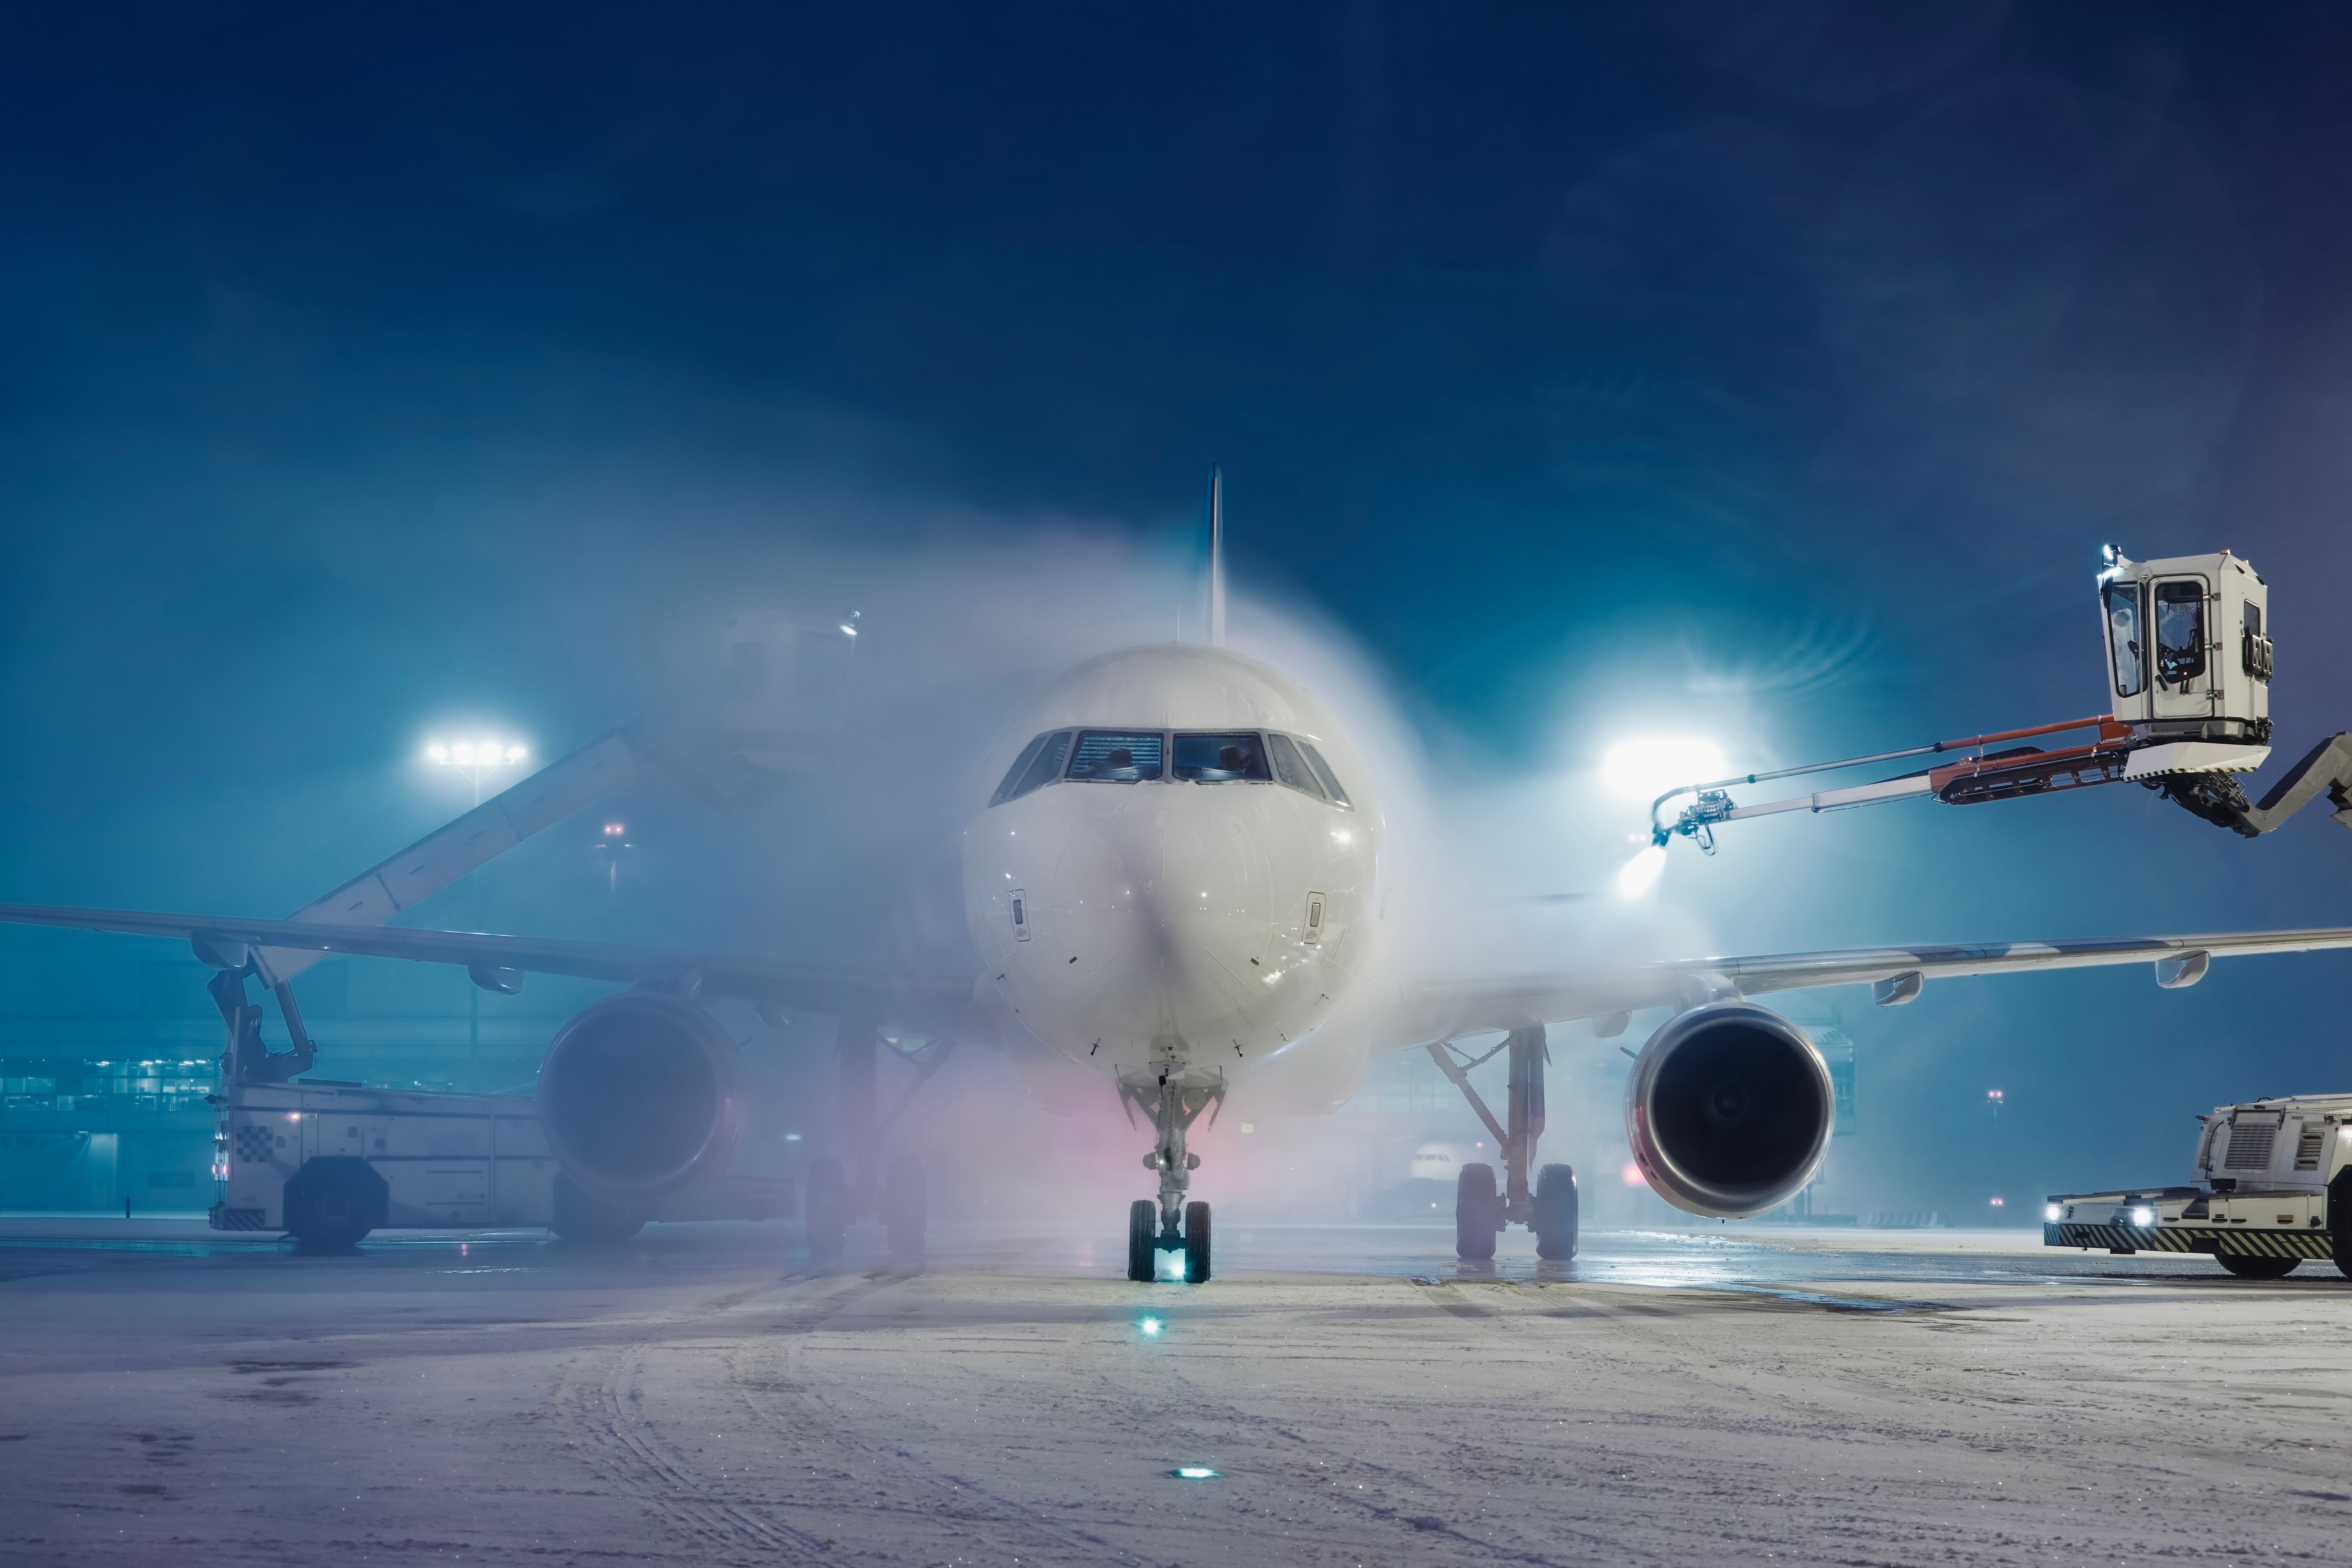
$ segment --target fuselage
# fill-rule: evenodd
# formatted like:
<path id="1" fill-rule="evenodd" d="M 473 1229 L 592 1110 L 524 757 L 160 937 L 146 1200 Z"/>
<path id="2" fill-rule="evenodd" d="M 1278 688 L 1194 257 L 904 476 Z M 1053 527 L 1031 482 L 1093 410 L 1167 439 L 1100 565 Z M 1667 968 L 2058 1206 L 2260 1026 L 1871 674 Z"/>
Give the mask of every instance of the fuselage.
<path id="1" fill-rule="evenodd" d="M 1126 650 L 1088 661 L 1057 681 L 1005 735 L 993 762 L 991 795 L 973 811 L 964 838 L 966 913 L 984 964 L 981 992 L 1006 1020 L 1068 1058 L 1105 1071 L 1170 1062 L 1242 1074 L 1312 1037 L 1363 972 L 1377 942 L 1380 813 L 1360 758 L 1307 691 L 1269 667 L 1225 649 L 1175 644 Z"/>

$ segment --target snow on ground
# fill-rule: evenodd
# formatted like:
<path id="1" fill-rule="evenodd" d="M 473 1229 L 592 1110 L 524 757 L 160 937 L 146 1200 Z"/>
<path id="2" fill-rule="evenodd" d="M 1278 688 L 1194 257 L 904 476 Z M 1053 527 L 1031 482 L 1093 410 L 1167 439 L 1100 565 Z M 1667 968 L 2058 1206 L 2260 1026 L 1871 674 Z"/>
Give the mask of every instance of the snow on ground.
<path id="1" fill-rule="evenodd" d="M 2203 1260 L 2045 1252 L 2032 1232 L 1793 1233 L 1743 1226 L 1592 1236 L 1573 1265 L 1540 1265 L 1517 1247 L 1489 1271 L 1458 1268 L 1439 1229 L 1234 1227 L 1208 1286 L 1126 1284 L 1109 1237 L 1005 1231 L 938 1241 L 929 1268 L 796 1272 L 784 1226 L 657 1226 L 626 1248 L 583 1253 L 526 1232 L 373 1239 L 355 1257 L 309 1257 L 172 1222 L 6 1222 L 0 1262 L 0 1560 L 12 1564 L 381 1562 L 923 1563 L 2026 1563 L 2210 1557 L 2352 1558 L 2352 1285 L 2321 1264 L 2272 1285 L 2231 1280 Z"/>

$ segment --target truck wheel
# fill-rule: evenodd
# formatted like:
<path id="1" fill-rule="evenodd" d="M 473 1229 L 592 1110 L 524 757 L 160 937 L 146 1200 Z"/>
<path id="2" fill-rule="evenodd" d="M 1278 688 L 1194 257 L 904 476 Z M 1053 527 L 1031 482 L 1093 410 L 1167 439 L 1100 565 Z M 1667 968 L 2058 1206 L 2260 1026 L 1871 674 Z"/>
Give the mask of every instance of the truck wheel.
<path id="1" fill-rule="evenodd" d="M 2334 1259 L 2340 1272 L 2352 1279 L 2352 1169 L 2338 1174 L 2328 1189 L 2328 1214 L 2330 1240 Z"/>
<path id="2" fill-rule="evenodd" d="M 1464 1261 L 1489 1261 L 1495 1256 L 1500 1205 L 1493 1166 L 1484 1163 L 1468 1163 L 1461 1167 L 1457 1176 L 1457 1257 Z"/>
<path id="3" fill-rule="evenodd" d="M 1579 1225 L 1579 1195 L 1572 1167 L 1563 1164 L 1552 1164 L 1540 1167 L 1533 1205 L 1533 1226 L 1538 1238 L 1538 1258 L 1548 1260 L 1573 1259 L 1577 1250 Z"/>
<path id="4" fill-rule="evenodd" d="M 363 1159 L 353 1156 L 321 1156 L 310 1159 L 284 1185 L 283 1212 L 286 1229 L 303 1247 L 320 1249 L 348 1249 L 388 1219 L 388 1191 L 384 1177 Z"/>
<path id="5" fill-rule="evenodd" d="M 2294 1258 L 2219 1253 L 2216 1258 L 2226 1270 L 2237 1278 L 2257 1279 L 2274 1279 L 2284 1278 L 2294 1271 L 2300 1260 Z"/>

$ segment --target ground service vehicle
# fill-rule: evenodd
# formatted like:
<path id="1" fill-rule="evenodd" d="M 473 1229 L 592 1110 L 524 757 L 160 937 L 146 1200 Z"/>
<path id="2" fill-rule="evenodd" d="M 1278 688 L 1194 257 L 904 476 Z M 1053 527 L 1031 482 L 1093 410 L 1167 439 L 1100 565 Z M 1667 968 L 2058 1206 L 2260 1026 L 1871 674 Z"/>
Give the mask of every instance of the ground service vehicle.
<path id="1" fill-rule="evenodd" d="M 2338 733 L 2315 745 L 2255 803 L 2248 800 L 2237 778 L 2263 767 L 2272 753 L 2271 684 L 2275 660 L 2265 583 L 2249 563 L 2229 552 L 2135 563 L 2111 547 L 2096 583 L 2109 710 L 2086 717 L 1679 786 L 1660 796 L 1652 807 L 1652 841 L 1662 849 L 1678 834 L 1712 854 L 1715 827 L 1732 821 L 1796 811 L 1822 812 L 1924 797 L 1956 805 L 2019 799 L 2112 783 L 2138 782 L 2208 821 L 2250 838 L 2270 832 L 2324 794 L 2339 825 L 2352 828 L 2352 732 Z M 1735 803 L 1727 792 L 1737 786 L 1906 760 L 1939 758 L 1910 772 L 1868 783 L 1765 802 Z M 2052 749 L 2015 742 L 2088 731 L 2092 737 Z M 1670 820 L 1666 808 L 1684 796 L 1691 797 Z"/>
<path id="2" fill-rule="evenodd" d="M 625 1240 L 649 1219 L 774 1218 L 791 1215 L 793 1196 L 789 1181 L 722 1173 L 693 1190 L 636 1205 L 593 1199 L 566 1174 L 543 1132 L 537 1101 L 527 1096 L 407 1091 L 317 1079 L 278 1083 L 230 1081 L 215 1100 L 220 1111 L 213 1173 L 218 1195 L 208 1217 L 216 1230 L 283 1231 L 307 1246 L 352 1246 L 374 1228 L 551 1227 L 568 1240 Z"/>
<path id="3" fill-rule="evenodd" d="M 2201 1118 L 2194 1173 L 2201 1184 L 2049 1197 L 2044 1215 L 2045 1244 L 2130 1254 L 2142 1250 L 2210 1254 L 2227 1270 L 2242 1278 L 2277 1279 L 2292 1272 L 2303 1259 L 2334 1259 L 2341 1272 L 2352 1277 L 2352 1094 L 2267 1099 L 2220 1108 Z"/>

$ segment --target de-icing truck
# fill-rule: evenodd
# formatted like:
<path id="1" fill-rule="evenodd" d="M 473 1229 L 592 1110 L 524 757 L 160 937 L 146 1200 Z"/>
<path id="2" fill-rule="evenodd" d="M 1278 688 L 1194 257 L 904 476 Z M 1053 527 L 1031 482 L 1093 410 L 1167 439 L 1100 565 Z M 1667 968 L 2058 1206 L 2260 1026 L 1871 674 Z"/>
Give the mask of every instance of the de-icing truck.
<path id="1" fill-rule="evenodd" d="M 2234 1276 L 2253 1279 L 2284 1278 L 2305 1259 L 2334 1259 L 2340 1272 L 2352 1277 L 2352 1094 L 2274 1098 L 2217 1108 L 2200 1120 L 2193 1174 L 2200 1184 L 2051 1196 L 2044 1210 L 2045 1244 L 2129 1255 L 2142 1250 L 2208 1254 Z"/>

